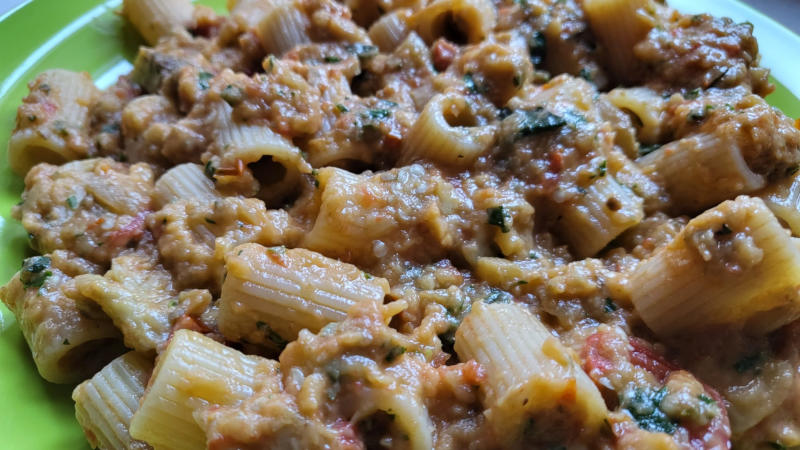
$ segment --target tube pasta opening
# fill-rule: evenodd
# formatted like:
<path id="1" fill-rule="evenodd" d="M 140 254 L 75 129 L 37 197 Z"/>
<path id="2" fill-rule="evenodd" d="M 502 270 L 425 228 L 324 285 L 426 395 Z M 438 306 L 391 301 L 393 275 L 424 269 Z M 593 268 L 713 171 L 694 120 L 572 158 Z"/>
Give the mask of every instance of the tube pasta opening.
<path id="1" fill-rule="evenodd" d="M 458 44 L 475 43 L 484 39 L 493 29 L 497 20 L 495 6 L 488 0 L 434 0 L 425 7 L 414 14 L 412 21 L 415 31 L 429 44 L 441 37 Z"/>
<path id="2" fill-rule="evenodd" d="M 672 142 L 636 161 L 644 173 L 653 177 L 665 187 L 669 194 L 673 209 L 677 212 L 695 213 L 739 194 L 751 193 L 765 186 L 766 180 L 763 176 L 752 171 L 743 157 L 741 149 L 733 140 L 706 134 L 701 134 Z"/>
<path id="3" fill-rule="evenodd" d="M 462 167 L 470 165 L 494 143 L 496 129 L 495 125 L 480 125 L 477 118 L 470 109 L 466 99 L 458 94 L 438 94 L 428 102 L 410 130 L 403 146 L 401 164 L 407 164 L 420 159 L 427 159 L 439 163 Z"/>

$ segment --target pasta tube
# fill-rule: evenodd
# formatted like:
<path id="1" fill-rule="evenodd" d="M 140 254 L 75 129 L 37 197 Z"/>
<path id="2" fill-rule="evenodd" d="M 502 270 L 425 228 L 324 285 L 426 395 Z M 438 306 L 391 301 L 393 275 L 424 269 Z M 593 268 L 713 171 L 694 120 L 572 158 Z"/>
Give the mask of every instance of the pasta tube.
<path id="1" fill-rule="evenodd" d="M 468 166 L 492 146 L 495 140 L 495 125 L 479 125 L 465 98 L 455 93 L 435 95 L 426 105 L 409 132 L 402 149 L 401 164 L 407 164 L 416 160 L 425 159 L 439 163 L 461 167 Z"/>
<path id="2" fill-rule="evenodd" d="M 403 42 L 410 31 L 408 23 L 412 13 L 410 9 L 400 9 L 384 15 L 369 27 L 368 34 L 373 43 L 378 46 L 381 51 L 387 53 L 391 52 Z"/>
<path id="3" fill-rule="evenodd" d="M 142 450 L 150 448 L 147 444 L 132 439 L 129 433 L 129 428 L 132 416 L 139 406 L 139 401 L 143 395 L 153 367 L 152 359 L 135 352 L 130 352 L 113 360 L 90 379 L 77 386 L 71 395 L 75 403 L 76 417 L 92 447 L 107 450 L 123 449 Z"/>
<path id="4" fill-rule="evenodd" d="M 441 37 L 445 38 L 458 44 L 475 43 L 480 42 L 494 29 L 497 18 L 496 10 L 492 2 L 488 0 L 434 0 L 415 13 L 411 20 L 414 28 L 420 36 L 429 44 Z"/>
<path id="5" fill-rule="evenodd" d="M 751 193 L 765 186 L 766 180 L 763 176 L 752 171 L 742 155 L 742 150 L 734 140 L 708 134 L 700 134 L 675 141 L 641 158 L 637 162 L 645 174 L 654 178 L 668 190 L 673 209 L 677 212 L 695 213 L 739 194 Z"/>
<path id="6" fill-rule="evenodd" d="M 570 245 L 575 253 L 581 257 L 589 257 L 594 255 L 625 230 L 638 224 L 644 216 L 642 199 L 629 189 L 620 185 L 611 175 L 604 175 L 580 192 L 573 201 L 560 206 L 560 218 L 559 227 L 560 233 Z"/>
<path id="7" fill-rule="evenodd" d="M 388 282 L 382 278 L 372 277 L 356 267 L 305 249 L 286 249 L 282 247 L 264 247 L 257 244 L 244 244 L 229 252 L 226 259 L 227 275 L 223 285 L 219 308 L 218 325 L 221 331 L 228 339 L 262 343 L 280 346 L 288 341 L 294 340 L 301 329 L 306 328 L 314 332 L 331 322 L 344 320 L 351 305 L 360 302 L 375 302 L 380 305 L 389 290 Z"/>
<path id="8" fill-rule="evenodd" d="M 133 438 L 149 443 L 154 449 L 191 450 L 206 448 L 206 434 L 195 419 L 194 412 L 209 406 L 227 406 L 243 400 L 253 395 L 258 373 L 274 376 L 278 370 L 277 362 L 254 356 L 248 356 L 196 332 L 183 329 L 175 332 L 164 352 L 158 358 L 148 388 L 141 401 L 141 405 L 133 416 L 130 426 L 130 434 Z"/>
<path id="9" fill-rule="evenodd" d="M 122 13 L 134 26 L 149 45 L 154 46 L 161 37 L 168 35 L 178 30 L 184 30 L 192 25 L 194 9 L 190 0 L 123 0 Z"/>
<path id="10" fill-rule="evenodd" d="M 22 269 L 0 290 L 0 297 L 15 315 L 30 349 L 36 367 L 43 378 L 53 383 L 72 383 L 80 381 L 90 376 L 123 351 L 120 333 L 100 308 L 77 291 L 73 276 L 98 270 L 98 268 L 73 254 L 59 250 L 47 256 L 35 256 L 24 260 Z"/>
<path id="11" fill-rule="evenodd" d="M 87 156 L 90 147 L 89 132 L 89 108 L 100 94 L 87 73 L 78 73 L 60 69 L 55 69 L 42 72 L 30 85 L 30 93 L 25 99 L 18 112 L 17 125 L 8 143 L 8 159 L 11 170 L 23 177 L 34 165 L 44 162 L 54 164 L 61 164 Z"/>
<path id="12" fill-rule="evenodd" d="M 583 8 L 593 33 L 603 46 L 610 70 L 619 81 L 630 81 L 635 74 L 638 65 L 634 50 L 634 46 L 645 37 L 650 30 L 656 25 L 653 12 L 654 7 L 651 0 L 585 0 L 583 4 Z"/>
<path id="13" fill-rule="evenodd" d="M 263 17 L 256 27 L 256 33 L 267 53 L 280 56 L 299 45 L 312 42 L 308 33 L 309 21 L 305 14 L 290 0 L 275 0 L 270 9 Z"/>
<path id="14" fill-rule="evenodd" d="M 734 201 L 727 201 L 691 220 L 687 225 L 671 242 L 648 259 L 641 262 L 630 278 L 630 288 L 633 304 L 645 323 L 659 336 L 666 337 L 718 327 L 730 327 L 752 333 L 765 333 L 776 329 L 800 317 L 800 248 L 795 238 L 791 238 L 762 200 L 741 195 Z"/>
<path id="15" fill-rule="evenodd" d="M 761 198 L 774 214 L 790 228 L 795 236 L 800 236 L 800 178 L 796 175 L 784 179 L 766 188 L 758 193 L 758 197 Z"/>
<path id="16" fill-rule="evenodd" d="M 487 419 L 502 443 L 507 446 L 522 443 L 541 446 L 562 444 L 580 436 L 589 436 L 600 430 L 607 412 L 604 401 L 596 387 L 565 347 L 547 330 L 545 326 L 522 306 L 514 303 L 497 303 L 488 305 L 477 301 L 456 332 L 455 349 L 462 362 L 473 358 L 488 370 L 488 380 L 482 392 Z"/>
<path id="17" fill-rule="evenodd" d="M 155 199 L 159 206 L 162 206 L 173 201 L 184 199 L 189 199 L 197 201 L 212 201 L 220 197 L 219 193 L 215 190 L 214 183 L 205 174 L 203 168 L 199 165 L 190 163 L 186 163 L 174 167 L 163 174 L 155 183 Z"/>

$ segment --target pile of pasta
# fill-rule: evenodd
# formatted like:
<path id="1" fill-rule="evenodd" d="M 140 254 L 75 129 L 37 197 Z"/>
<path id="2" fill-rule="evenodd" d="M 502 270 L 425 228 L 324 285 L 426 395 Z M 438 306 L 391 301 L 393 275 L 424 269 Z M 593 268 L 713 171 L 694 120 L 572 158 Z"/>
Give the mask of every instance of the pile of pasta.
<path id="1" fill-rule="evenodd" d="M 130 73 L 102 92 L 85 73 L 49 69 L 31 82 L 8 147 L 9 164 L 26 180 L 22 200 L 11 212 L 25 227 L 35 252 L 0 293 L 16 316 L 42 378 L 55 383 L 73 383 L 77 418 L 92 446 L 104 449 L 346 448 L 351 449 L 618 448 L 777 449 L 800 445 L 800 136 L 799 125 L 763 100 L 772 90 L 749 25 L 704 15 L 682 15 L 659 1 L 640 0 L 230 0 L 225 16 L 183 0 L 125 0 L 121 11 L 145 39 Z"/>

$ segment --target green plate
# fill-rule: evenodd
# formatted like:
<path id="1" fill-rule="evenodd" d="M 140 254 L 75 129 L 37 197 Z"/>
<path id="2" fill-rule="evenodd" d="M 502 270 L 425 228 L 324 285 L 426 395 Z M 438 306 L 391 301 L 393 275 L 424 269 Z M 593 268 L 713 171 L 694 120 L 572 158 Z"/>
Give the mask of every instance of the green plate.
<path id="1" fill-rule="evenodd" d="M 26 83 L 45 69 L 60 68 L 89 72 L 101 88 L 112 84 L 118 75 L 129 70 L 131 60 L 141 42 L 130 26 L 113 12 L 119 8 L 121 0 L 101 2 L 89 0 L 33 0 L 0 17 L 0 54 L 2 62 L 0 73 L 0 141 L 6 143 L 14 126 L 16 109 L 27 92 Z M 0 431 L 1 447 L 15 450 L 64 449 L 86 449 L 87 444 L 75 419 L 70 394 L 73 386 L 58 386 L 43 381 L 37 373 L 13 316 L 0 305 Z M 764 65 L 772 68 L 779 89 L 767 99 L 793 117 L 800 117 L 800 79 L 794 75 L 800 72 L 796 58 L 786 57 L 785 49 L 800 49 L 800 38 L 764 16 L 733 0 L 673 0 L 672 4 L 689 12 L 707 11 L 753 22 L 760 42 Z M 0 282 L 5 283 L 14 273 L 27 253 L 27 242 L 23 228 L 9 217 L 9 209 L 18 202 L 22 186 L 21 180 L 10 172 L 4 152 L 0 153 L 0 163 L 0 259 Z M 207 0 L 201 2 L 222 11 L 225 0 Z"/>

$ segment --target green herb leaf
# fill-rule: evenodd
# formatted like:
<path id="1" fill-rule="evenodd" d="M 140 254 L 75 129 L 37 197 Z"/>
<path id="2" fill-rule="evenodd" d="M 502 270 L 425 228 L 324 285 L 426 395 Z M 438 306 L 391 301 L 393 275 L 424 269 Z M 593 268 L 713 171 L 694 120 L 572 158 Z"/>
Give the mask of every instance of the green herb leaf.
<path id="1" fill-rule="evenodd" d="M 510 231 L 509 222 L 510 222 L 510 218 L 507 213 L 507 212 L 502 205 L 501 206 L 489 208 L 487 209 L 488 219 L 488 224 L 496 226 L 500 228 L 503 233 L 506 233 Z"/>
<path id="2" fill-rule="evenodd" d="M 350 52 L 356 54 L 360 59 L 364 59 L 371 58 L 378 55 L 378 47 L 371 45 L 364 44 L 360 43 L 356 43 L 345 46 L 345 49 Z"/>
<path id="3" fill-rule="evenodd" d="M 552 130 L 566 125 L 567 121 L 562 117 L 549 112 L 542 107 L 537 107 L 531 110 L 521 110 L 516 113 L 522 114 L 522 120 L 516 135 L 517 139 L 534 135 L 543 132 Z"/>
<path id="4" fill-rule="evenodd" d="M 711 398 L 704 394 L 699 394 L 697 398 L 704 403 L 709 404 L 713 404 L 715 403 L 714 399 Z"/>
<path id="5" fill-rule="evenodd" d="M 481 94 L 486 92 L 486 87 L 480 84 L 475 81 L 472 73 L 469 72 L 464 75 L 463 79 L 468 92 L 473 94 L 476 93 Z"/>
<path id="6" fill-rule="evenodd" d="M 620 400 L 621 406 L 629 412 L 642 429 L 653 432 L 663 432 L 671 435 L 676 429 L 676 425 L 664 412 L 660 407 L 661 402 L 667 394 L 667 389 L 664 387 L 656 391 L 649 388 L 637 388 L 627 391 Z"/>
<path id="7" fill-rule="evenodd" d="M 701 90 L 700 88 L 695 88 L 685 93 L 684 98 L 692 100 L 698 98 L 700 94 Z"/>
<path id="8" fill-rule="evenodd" d="M 607 297 L 605 300 L 604 307 L 604 311 L 607 313 L 611 313 L 617 310 L 619 308 L 618 307 L 612 299 Z"/>
<path id="9" fill-rule="evenodd" d="M 484 299 L 484 303 L 490 304 L 495 303 L 509 303 L 513 300 L 513 296 L 509 293 L 498 289 L 493 288 L 488 296 Z"/>
<path id="10" fill-rule="evenodd" d="M 546 37 L 542 32 L 537 31 L 532 34 L 528 40 L 528 48 L 531 62 L 536 66 L 541 64 L 544 60 L 546 56 Z"/>
<path id="11" fill-rule="evenodd" d="M 324 58 L 324 62 L 329 63 L 336 63 L 341 61 L 341 58 L 337 56 L 335 56 L 329 55 L 331 56 L 325 56 Z"/>
<path id="12" fill-rule="evenodd" d="M 209 87 L 209 80 L 215 76 L 211 73 L 205 71 L 201 71 L 198 75 L 198 87 L 202 90 L 207 90 Z"/>
<path id="13" fill-rule="evenodd" d="M 644 145 L 640 146 L 639 152 L 639 156 L 644 156 L 653 152 L 661 148 L 661 144 L 653 144 L 651 145 Z"/>
<path id="14" fill-rule="evenodd" d="M 590 177 L 591 179 L 600 178 L 604 177 L 607 173 L 607 160 L 603 160 L 600 164 L 596 170 L 596 172 Z"/>
<path id="15" fill-rule="evenodd" d="M 51 259 L 46 256 L 36 256 L 25 259 L 23 262 L 19 277 L 25 288 L 35 287 L 38 288 L 42 286 L 48 277 L 52 276 L 52 272 L 49 269 L 51 265 Z"/>
<path id="16" fill-rule="evenodd" d="M 72 195 L 67 198 L 66 202 L 69 208 L 73 210 L 77 208 L 78 204 L 78 202 L 77 198 L 73 195 Z"/>
<path id="17" fill-rule="evenodd" d="M 339 112 L 344 113 L 348 112 L 349 110 L 346 106 L 337 103 L 335 106 Z"/>
<path id="18" fill-rule="evenodd" d="M 390 111 L 386 109 L 370 109 L 367 113 L 370 119 L 382 119 L 390 116 Z"/>
<path id="19" fill-rule="evenodd" d="M 211 160 L 210 160 L 205 164 L 204 171 L 205 175 L 210 178 L 213 178 L 215 174 L 216 170 L 216 168 Z"/>
<path id="20" fill-rule="evenodd" d="M 385 358 L 386 362 L 391 362 L 406 352 L 406 348 L 403 346 L 393 346 L 388 353 Z"/>

